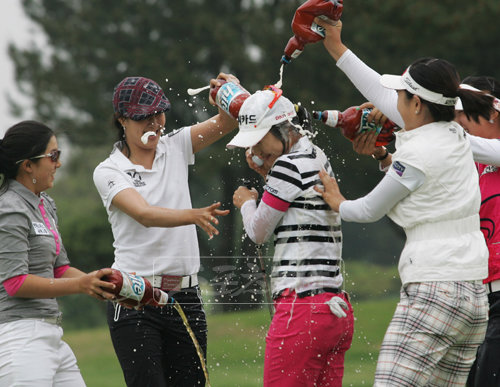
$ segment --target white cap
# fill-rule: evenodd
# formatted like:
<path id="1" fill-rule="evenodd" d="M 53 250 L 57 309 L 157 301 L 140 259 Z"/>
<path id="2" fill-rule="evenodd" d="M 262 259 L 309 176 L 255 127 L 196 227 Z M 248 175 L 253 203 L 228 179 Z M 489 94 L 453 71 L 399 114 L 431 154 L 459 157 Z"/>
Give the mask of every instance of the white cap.
<path id="1" fill-rule="evenodd" d="M 267 90 L 258 91 L 246 99 L 241 106 L 238 117 L 239 127 L 239 133 L 225 146 L 230 149 L 237 147 L 247 148 L 255 145 L 265 136 L 272 126 L 286 121 L 290 121 L 297 115 L 294 106 L 290 100 L 274 91 Z"/>
<path id="2" fill-rule="evenodd" d="M 387 88 L 397 90 L 406 90 L 413 94 L 414 94 L 429 102 L 447 106 L 455 106 L 458 97 L 445 97 L 443 94 L 431 91 L 418 84 L 411 76 L 409 71 L 410 67 L 409 66 L 401 76 L 384 74 L 380 79 L 380 83 Z"/>

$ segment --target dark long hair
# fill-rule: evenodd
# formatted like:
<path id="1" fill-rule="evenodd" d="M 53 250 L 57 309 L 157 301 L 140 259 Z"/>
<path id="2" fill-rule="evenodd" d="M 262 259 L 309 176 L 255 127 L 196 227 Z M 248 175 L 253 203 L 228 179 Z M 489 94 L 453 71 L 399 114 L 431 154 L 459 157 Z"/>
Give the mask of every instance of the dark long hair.
<path id="1" fill-rule="evenodd" d="M 2 140 L 0 140 L 0 174 L 3 174 L 5 179 L 2 183 L 2 187 L 8 179 L 13 179 L 17 177 L 20 165 L 19 161 L 33 158 L 44 153 L 50 140 L 55 133 L 49 127 L 37 121 L 23 121 L 14 125 L 7 130 Z M 39 162 L 39 159 L 33 159 L 33 162 Z"/>
<path id="2" fill-rule="evenodd" d="M 488 76 L 469 76 L 462 80 L 462 83 L 475 87 L 477 89 L 485 92 L 492 95 L 497 98 L 500 98 L 500 83 L 495 78 Z M 483 117 L 487 120 L 489 120 L 492 112 L 492 107 L 485 107 L 479 106 L 477 111 L 473 111 L 465 112 L 468 119 L 472 119 L 477 122 L 479 122 L 479 116 Z"/>
<path id="3" fill-rule="evenodd" d="M 113 125 L 116 130 L 117 130 L 117 141 L 121 142 L 121 144 L 126 153 L 125 155 L 128 157 L 130 156 L 130 149 L 126 140 L 125 132 L 124 127 L 120 121 L 118 120 L 121 118 L 125 118 L 120 113 L 116 112 L 113 116 Z"/>
<path id="4" fill-rule="evenodd" d="M 443 59 L 431 58 L 420 58 L 411 64 L 409 71 L 412 78 L 424 88 L 451 98 L 460 97 L 463 107 L 465 113 L 471 115 L 480 111 L 492 109 L 493 98 L 482 93 L 460 88 L 460 78 L 457 70 L 451 63 Z M 432 116 L 435 121 L 453 121 L 455 114 L 455 106 L 446 106 L 430 102 L 421 98 L 422 103 L 427 106 Z M 406 93 L 409 99 L 414 95 L 407 91 Z"/>

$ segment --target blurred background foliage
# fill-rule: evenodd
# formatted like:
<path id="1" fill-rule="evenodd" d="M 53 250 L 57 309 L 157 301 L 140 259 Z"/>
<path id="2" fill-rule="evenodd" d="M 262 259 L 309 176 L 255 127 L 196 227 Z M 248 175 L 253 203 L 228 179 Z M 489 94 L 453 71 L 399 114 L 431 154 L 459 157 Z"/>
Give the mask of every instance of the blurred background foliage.
<path id="1" fill-rule="evenodd" d="M 33 101 L 35 116 L 27 117 L 22 105 L 12 100 L 12 110 L 22 119 L 39 119 L 55 129 L 65 152 L 71 154 L 60 171 L 56 187 L 50 191 L 58 206 L 61 233 L 73 265 L 87 271 L 112 265 L 113 259 L 112 237 L 106 214 L 92 181 L 93 170 L 109 153 L 116 136 L 111 125 L 113 87 L 126 76 L 141 75 L 154 79 L 163 87 L 173 106 L 167 117 L 167 131 L 204 120 L 217 112 L 208 102 L 207 91 L 195 97 L 189 97 L 185 89 L 204 86 L 221 71 L 235 74 L 247 90 L 253 92 L 278 80 L 281 53 L 291 34 L 290 24 L 296 8 L 304 1 L 290 0 L 129 0 L 111 1 L 89 0 L 23 0 L 24 11 L 46 36 L 48 45 L 9 46 L 9 54 L 15 65 L 16 80 L 20 90 Z M 417 57 L 432 56 L 448 59 L 456 65 L 461 75 L 489 75 L 500 78 L 500 55 L 496 23 L 500 15 L 500 2 L 496 0 L 436 0 L 406 1 L 344 0 L 343 41 L 362 59 L 380 73 L 400 73 Z M 262 284 L 254 247 L 243 234 L 240 216 L 232 204 L 232 194 L 243 178 L 251 178 L 255 186 L 263 186 L 263 181 L 246 166 L 242 152 L 225 150 L 229 136 L 197 155 L 197 162 L 191 170 L 190 182 L 193 205 L 200 208 L 218 200 L 232 213 L 220 222 L 221 235 L 211 240 L 199 232 L 204 284 L 212 303 L 220 303 L 217 311 L 257 307 L 262 299 L 260 288 Z M 385 218 L 374 224 L 344 224 L 344 257 L 346 264 L 346 284 L 350 292 L 360 297 L 397 291 L 399 283 L 394 270 L 405 237 L 402 231 Z M 365 101 L 319 43 L 307 46 L 302 54 L 284 69 L 283 94 L 310 110 L 343 109 Z M 337 132 L 317 123 L 318 134 L 314 141 L 328 153 L 345 197 L 355 198 L 365 194 L 382 178 L 372 158 L 355 155 L 350 143 Z M 102 306 L 86 296 L 62 298 L 66 318 L 78 325 L 95 325 L 103 320 Z M 376 269 L 374 263 L 385 265 L 386 269 Z M 272 256 L 272 245 L 264 253 Z M 355 272 L 361 280 L 352 280 Z"/>

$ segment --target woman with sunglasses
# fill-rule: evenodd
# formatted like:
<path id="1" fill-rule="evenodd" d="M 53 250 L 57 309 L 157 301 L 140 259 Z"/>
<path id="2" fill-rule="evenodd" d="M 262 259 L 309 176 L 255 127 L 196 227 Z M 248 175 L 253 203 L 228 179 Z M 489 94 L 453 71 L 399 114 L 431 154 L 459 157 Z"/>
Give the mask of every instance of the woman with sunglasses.
<path id="1" fill-rule="evenodd" d="M 219 114 L 203 122 L 184 127 L 162 136 L 170 103 L 160 86 L 152 80 L 144 77 L 126 77 L 116 87 L 113 94 L 114 122 L 118 137 L 110 156 L 95 168 L 94 181 L 106 209 L 114 237 L 115 258 L 113 268 L 147 277 L 154 287 L 160 288 L 176 299 L 182 307 L 206 357 L 207 331 L 206 318 L 202 303 L 197 275 L 200 265 L 196 226 L 206 232 L 210 238 L 217 234 L 217 217 L 227 215 L 229 211 L 220 209 L 221 203 L 215 203 L 203 208 L 192 208 L 188 180 L 188 167 L 194 163 L 194 155 L 237 127 L 237 121 L 219 109 Z M 158 308 L 147 306 L 140 310 L 127 309 L 118 304 L 108 303 L 108 323 L 113 344 L 128 386 L 192 386 L 205 384 L 205 378 L 196 349 L 177 311 L 173 307 Z M 219 74 L 218 78 L 238 82 L 233 75 Z M 210 85 L 219 86 L 220 82 L 213 78 Z"/>
<path id="2" fill-rule="evenodd" d="M 298 109 L 276 89 L 257 92 L 245 100 L 239 112 L 239 132 L 226 147 L 251 148 L 248 155 L 249 165 L 258 172 L 266 176 L 266 187 L 259 204 L 257 191 L 241 186 L 233 194 L 233 203 L 240 208 L 246 233 L 258 245 L 274 236 L 275 247 L 271 280 L 275 311 L 267 336 L 264 367 L 264 386 L 336 386 L 341 387 L 344 368 L 344 357 L 351 344 L 353 332 L 353 312 L 347 295 L 342 289 L 342 237 L 340 217 L 332 212 L 314 188 L 319 181 L 318 172 L 322 169 L 333 175 L 330 164 L 323 151 L 312 143 L 305 134 L 307 121 L 298 117 L 308 118 L 303 110 Z"/>
<path id="3" fill-rule="evenodd" d="M 488 252 L 480 227 L 479 210 L 481 199 L 471 148 L 476 150 L 475 157 L 484 157 L 487 151 L 477 152 L 478 146 L 471 143 L 485 144 L 486 139 L 473 140 L 454 120 L 456 102 L 460 97 L 466 114 L 471 115 L 478 111 L 492 110 L 492 97 L 478 92 L 461 88 L 457 71 L 448 61 L 434 58 L 422 58 L 412 63 L 401 76 L 385 75 L 381 76 L 358 59 L 340 40 L 342 22 L 334 26 L 316 19 L 317 23 L 325 28 L 326 36 L 324 43 L 326 49 L 365 97 L 402 128 L 396 138 L 396 151 L 390 158 L 388 153 L 375 155 L 389 168 L 385 177 L 368 195 L 356 200 L 346 200 L 340 193 L 337 183 L 325 174 L 321 173 L 324 189 L 317 188 L 331 208 L 339 212 L 342 220 L 360 222 L 374 222 L 386 214 L 406 231 L 407 240 L 399 261 L 399 271 L 402 282 L 401 298 L 381 347 L 375 377 L 375 386 L 464 385 L 478 346 L 483 340 L 487 325 L 488 311 L 486 293 L 482 281 L 487 275 L 487 262 Z M 500 156 L 491 153 L 493 159 Z"/>
<path id="4" fill-rule="evenodd" d="M 33 121 L 23 121 L 9 128 L 0 142 L 0 282 L 0 371 L 0 386 L 85 386 L 73 353 L 67 344 L 62 340 L 61 316 L 56 297 L 72 294 L 85 293 L 100 300 L 112 298 L 100 288 L 112 288 L 112 284 L 99 280 L 103 276 L 112 272 L 109 268 L 86 274 L 70 265 L 59 231 L 55 203 L 44 191 L 53 186 L 56 171 L 61 165 L 57 140 L 52 130 L 43 124 Z"/>

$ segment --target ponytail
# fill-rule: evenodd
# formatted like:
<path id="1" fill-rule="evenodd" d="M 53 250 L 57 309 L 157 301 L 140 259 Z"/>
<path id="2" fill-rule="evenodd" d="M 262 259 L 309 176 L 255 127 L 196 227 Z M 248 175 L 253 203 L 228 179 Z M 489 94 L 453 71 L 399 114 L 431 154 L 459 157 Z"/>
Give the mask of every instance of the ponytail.
<path id="1" fill-rule="evenodd" d="M 471 119 L 478 123 L 479 123 L 479 117 L 482 117 L 489 121 L 491 115 L 494 111 L 493 103 L 494 97 L 483 92 L 479 91 L 469 90 L 470 89 L 459 88 L 457 93 L 462 103 L 464 113 L 469 120 Z"/>

